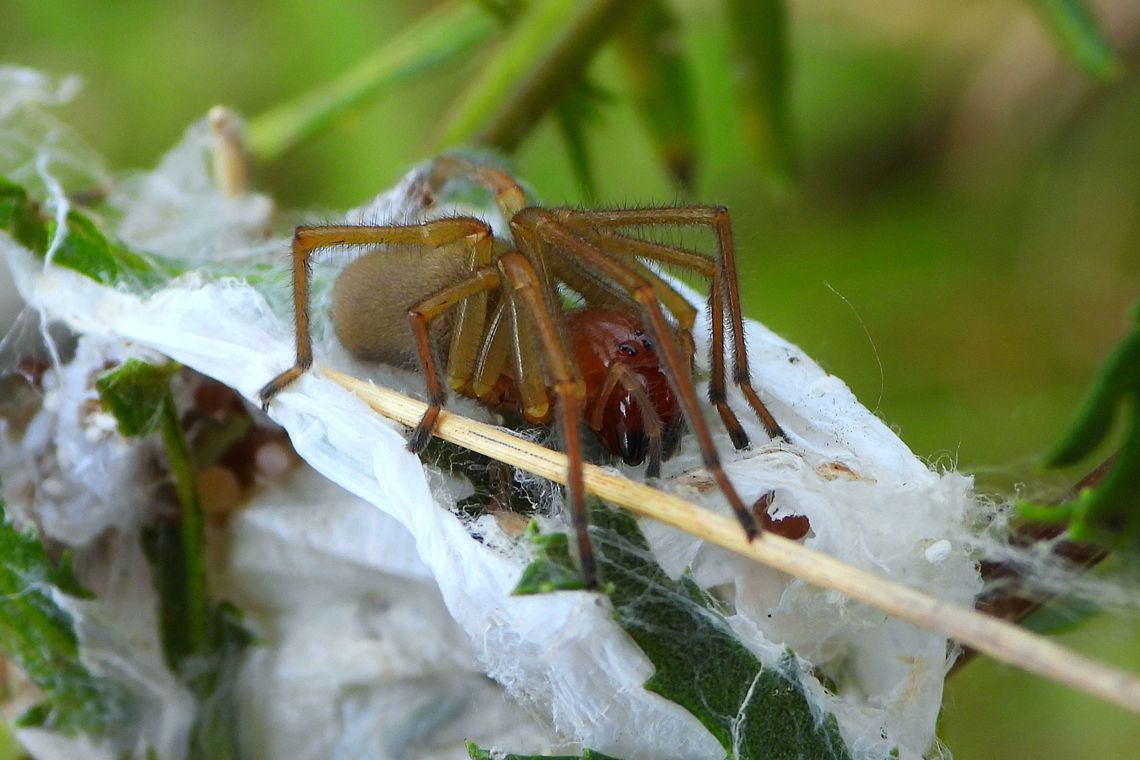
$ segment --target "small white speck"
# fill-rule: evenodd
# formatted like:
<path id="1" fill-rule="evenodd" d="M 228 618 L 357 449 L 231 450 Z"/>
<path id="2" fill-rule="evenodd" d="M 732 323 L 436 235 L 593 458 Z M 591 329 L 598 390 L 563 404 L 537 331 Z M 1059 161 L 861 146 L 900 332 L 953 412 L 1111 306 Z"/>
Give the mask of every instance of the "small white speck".
<path id="1" fill-rule="evenodd" d="M 924 555 L 925 559 L 932 564 L 940 564 L 950 556 L 952 548 L 950 541 L 943 539 L 935 542 L 926 548 Z"/>
<path id="2" fill-rule="evenodd" d="M 86 440 L 93 443 L 98 442 L 114 434 L 117 430 L 117 423 L 115 419 L 111 414 L 104 412 L 98 412 L 90 415 L 86 418 L 86 422 L 87 426 L 84 430 L 84 435 Z"/>
<path id="3" fill-rule="evenodd" d="M 255 457 L 256 468 L 260 475 L 268 479 L 274 479 L 286 471 L 290 464 L 290 457 L 286 448 L 279 444 L 269 444 L 258 447 Z"/>
<path id="4" fill-rule="evenodd" d="M 65 493 L 66 489 L 64 484 L 58 477 L 50 476 L 41 480 L 41 486 L 42 492 L 46 497 L 54 499 L 59 498 Z"/>

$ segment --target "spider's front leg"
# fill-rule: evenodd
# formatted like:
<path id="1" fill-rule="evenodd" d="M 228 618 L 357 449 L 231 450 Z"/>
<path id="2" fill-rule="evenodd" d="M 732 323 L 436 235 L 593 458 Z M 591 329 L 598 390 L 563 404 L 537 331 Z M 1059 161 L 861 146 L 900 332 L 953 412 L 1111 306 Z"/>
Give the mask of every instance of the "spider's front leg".
<path id="1" fill-rule="evenodd" d="M 744 331 L 734 244 L 728 210 L 721 206 L 694 206 L 688 207 L 606 210 L 602 211 L 566 210 L 566 223 L 574 229 L 591 228 L 602 231 L 609 240 L 605 248 L 693 271 L 708 279 L 710 284 L 709 303 L 711 324 L 709 400 L 717 409 L 737 448 L 742 448 L 748 444 L 747 436 L 727 402 L 724 348 L 724 326 L 726 306 L 732 335 L 733 379 L 769 435 L 775 439 L 788 440 L 788 436 L 752 386 Z M 662 226 L 705 226 L 716 235 L 718 254 L 714 261 L 700 254 L 618 234 L 619 228 Z"/>
<path id="2" fill-rule="evenodd" d="M 588 532 L 588 517 L 579 426 L 582 420 L 586 388 L 565 338 L 564 332 L 554 320 L 549 295 L 551 284 L 543 278 L 529 257 L 516 250 L 501 255 L 497 263 L 504 279 L 510 287 L 510 297 L 516 301 L 519 311 L 533 318 L 533 332 L 556 402 L 556 409 L 560 420 L 568 462 L 567 485 L 578 548 L 581 574 L 587 587 L 592 589 L 598 586 L 598 570 Z M 515 241 L 524 245 L 521 234 Z"/>
<path id="3" fill-rule="evenodd" d="M 738 494 L 721 465 L 709 428 L 703 417 L 693 385 L 689 364 L 650 280 L 640 277 L 635 270 L 607 254 L 562 222 L 555 214 L 543 209 L 525 209 L 511 221 L 516 241 L 531 259 L 560 252 L 578 259 L 582 271 L 591 271 L 598 282 L 605 280 L 620 287 L 636 305 L 662 360 L 661 367 L 680 404 L 684 418 L 699 444 L 704 464 L 726 498 L 749 538 L 755 537 L 759 532 L 755 518 Z"/>
<path id="4" fill-rule="evenodd" d="M 267 409 L 273 398 L 311 367 L 313 359 L 310 324 L 309 287 L 312 255 L 321 249 L 372 246 L 411 246 L 428 251 L 443 250 L 455 244 L 461 245 L 463 256 L 449 267 L 441 267 L 439 263 L 456 257 L 414 257 L 408 267 L 376 265 L 373 253 L 360 257 L 348 270 L 351 287 L 339 287 L 346 274 L 341 275 L 334 297 L 333 311 L 338 317 L 338 332 L 349 351 L 360 358 L 375 359 L 384 351 L 375 343 L 405 329 L 395 320 L 404 318 L 405 311 L 391 306 L 402 298 L 404 306 L 416 298 L 408 293 L 429 293 L 438 288 L 429 283 L 448 279 L 456 271 L 469 271 L 490 263 L 493 239 L 489 226 L 477 219 L 460 217 L 432 221 L 417 225 L 337 225 L 297 227 L 291 243 L 295 324 L 296 356 L 293 366 L 278 375 L 260 389 L 259 394 L 263 409 Z M 485 297 L 468 303 L 453 329 L 454 343 L 471 344 L 470 331 L 482 329 L 486 305 Z M 458 358 L 474 362 L 473 350 L 469 358 L 461 350 Z"/>
<path id="5" fill-rule="evenodd" d="M 429 406 L 413 432 L 408 444 L 409 451 L 420 454 L 430 441 L 446 398 L 446 394 L 431 346 L 430 322 L 458 304 L 478 295 L 500 287 L 501 279 L 496 267 L 486 266 L 474 271 L 469 277 L 434 294 L 411 308 L 408 313 L 417 352 L 427 385 Z M 478 349 L 478 341 L 471 341 L 470 349 L 465 345 L 463 351 Z M 447 360 L 450 368 L 455 358 L 454 349 Z"/>

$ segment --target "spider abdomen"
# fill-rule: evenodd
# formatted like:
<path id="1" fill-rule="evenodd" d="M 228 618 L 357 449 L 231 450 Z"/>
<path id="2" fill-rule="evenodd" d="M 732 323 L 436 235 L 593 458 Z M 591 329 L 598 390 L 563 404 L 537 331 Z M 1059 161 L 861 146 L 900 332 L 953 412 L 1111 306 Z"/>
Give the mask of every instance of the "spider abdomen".
<path id="1" fill-rule="evenodd" d="M 361 359 L 410 368 L 418 367 L 413 338 L 408 318 L 408 309 L 442 288 L 464 277 L 470 271 L 466 261 L 448 246 L 433 248 L 417 246 L 387 246 L 365 253 L 345 267 L 336 280 L 332 301 L 331 317 L 337 338 L 355 356 Z M 433 345 L 445 347 L 450 339 L 452 320 L 446 315 L 431 323 Z"/>

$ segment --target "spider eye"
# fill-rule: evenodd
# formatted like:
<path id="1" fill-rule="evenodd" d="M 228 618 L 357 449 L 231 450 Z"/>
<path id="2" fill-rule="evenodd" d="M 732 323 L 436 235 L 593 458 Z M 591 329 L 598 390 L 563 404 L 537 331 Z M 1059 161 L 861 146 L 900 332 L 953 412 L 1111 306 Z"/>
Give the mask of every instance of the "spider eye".
<path id="1" fill-rule="evenodd" d="M 644 348 L 648 351 L 654 351 L 655 349 L 654 345 L 650 339 L 646 338 L 642 338 L 641 342 Z"/>
<path id="2" fill-rule="evenodd" d="M 635 346 L 628 342 L 624 342 L 618 345 L 618 351 L 623 355 L 629 357 L 636 356 L 638 352 Z"/>

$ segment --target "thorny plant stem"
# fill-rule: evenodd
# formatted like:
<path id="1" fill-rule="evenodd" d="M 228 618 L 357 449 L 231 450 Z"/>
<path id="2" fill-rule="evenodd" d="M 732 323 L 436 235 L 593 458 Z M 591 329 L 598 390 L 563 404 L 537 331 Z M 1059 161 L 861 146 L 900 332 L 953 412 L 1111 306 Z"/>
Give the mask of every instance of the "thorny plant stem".
<path id="1" fill-rule="evenodd" d="M 1093 661 L 1016 626 L 930 596 L 922 592 L 845 563 L 768 532 L 749 542 L 736 520 L 711 512 L 676 496 L 588 464 L 583 467 L 587 492 L 821 587 L 835 590 L 888 614 L 971 647 L 1005 662 L 1088 693 L 1140 715 L 1140 678 Z M 503 429 L 443 411 L 440 416 L 435 434 L 443 439 L 553 481 L 564 483 L 567 470 L 566 456 L 518 438 Z M 322 374 L 358 395 L 380 414 L 413 428 L 428 407 L 425 403 L 324 367 Z"/>
<path id="2" fill-rule="evenodd" d="M 188 652 L 192 655 L 204 655 L 208 650 L 209 642 L 208 601 L 206 585 L 205 534 L 204 515 L 194 477 L 194 471 L 188 446 L 172 395 L 167 391 L 161 405 L 160 431 L 180 506 L 180 533 L 184 562 L 186 640 Z"/>

